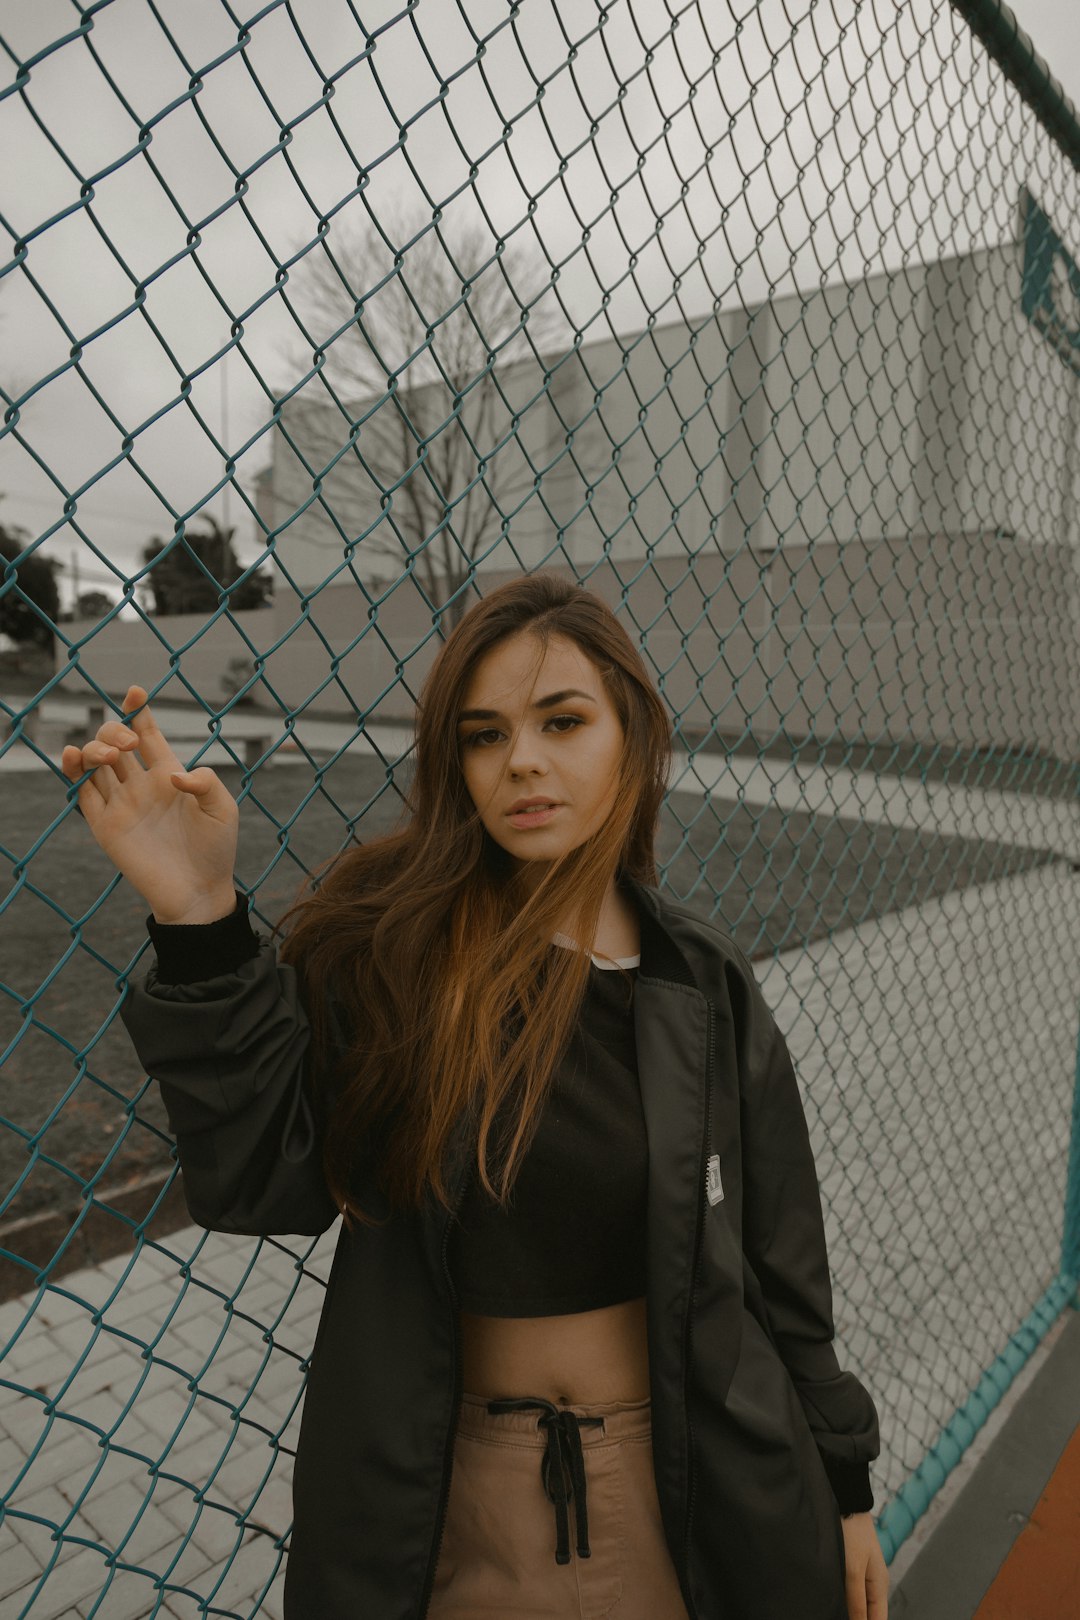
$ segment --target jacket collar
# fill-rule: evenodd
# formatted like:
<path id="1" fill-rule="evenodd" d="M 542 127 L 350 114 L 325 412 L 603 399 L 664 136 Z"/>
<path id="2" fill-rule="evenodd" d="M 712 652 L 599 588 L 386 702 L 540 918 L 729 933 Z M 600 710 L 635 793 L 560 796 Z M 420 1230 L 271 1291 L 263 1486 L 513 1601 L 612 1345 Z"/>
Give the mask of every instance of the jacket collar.
<path id="1" fill-rule="evenodd" d="M 656 886 L 645 883 L 621 869 L 616 881 L 636 906 L 640 922 L 641 942 L 640 976 L 676 983 L 700 990 L 701 986 L 697 975 L 676 939 L 669 904 Z"/>

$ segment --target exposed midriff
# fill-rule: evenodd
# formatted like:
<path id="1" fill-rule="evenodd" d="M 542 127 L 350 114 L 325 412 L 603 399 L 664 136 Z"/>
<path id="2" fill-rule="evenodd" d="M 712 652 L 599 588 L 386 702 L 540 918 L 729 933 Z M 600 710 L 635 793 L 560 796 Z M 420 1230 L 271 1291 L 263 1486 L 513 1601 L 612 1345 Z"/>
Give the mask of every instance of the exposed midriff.
<path id="1" fill-rule="evenodd" d="M 539 1395 L 557 1404 L 581 1405 L 647 1399 L 650 1393 L 645 1296 L 622 1303 L 567 1315 L 517 1318 L 484 1316 L 462 1311 L 463 1389 L 471 1393 L 500 1397 Z"/>

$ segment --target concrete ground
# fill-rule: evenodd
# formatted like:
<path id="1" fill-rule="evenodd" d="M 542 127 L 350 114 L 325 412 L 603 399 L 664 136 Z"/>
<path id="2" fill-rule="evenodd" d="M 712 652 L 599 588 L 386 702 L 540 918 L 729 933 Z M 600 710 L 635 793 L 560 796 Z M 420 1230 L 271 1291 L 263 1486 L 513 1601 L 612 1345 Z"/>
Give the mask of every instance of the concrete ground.
<path id="1" fill-rule="evenodd" d="M 755 967 L 792 1052 L 803 1093 L 826 1214 L 839 1360 L 858 1369 L 882 1412 L 882 1459 L 870 1469 L 878 1511 L 895 1495 L 1058 1272 L 1075 1066 L 1080 978 L 1080 876 L 1058 864 L 980 885 L 866 922 Z M 281 1616 L 282 1538 L 291 1520 L 290 1465 L 301 1413 L 301 1359 L 310 1352 L 338 1227 L 317 1240 L 228 1238 L 192 1226 L 0 1307 L 0 1494 L 8 1498 L 0 1533 L 0 1612 L 14 1620 L 140 1620 L 155 1613 L 194 1618 L 199 1594 L 227 1613 Z M 891 1562 L 892 1620 L 1070 1620 L 1072 1596 L 1050 1605 L 1025 1578 L 1023 1608 L 982 1610 L 1030 1530 L 1044 1545 L 1043 1568 L 1053 1568 L 1051 1526 L 1071 1521 L 1040 1506 L 1080 1419 L 1078 1313 L 1067 1310 L 1042 1341 Z M 1064 853 L 1080 866 L 1080 805 L 818 768 L 794 774 L 775 761 L 709 759 L 677 761 L 672 791 L 978 835 Z M 167 734 L 194 747 L 207 733 L 197 710 L 170 717 Z M 305 721 L 302 736 L 310 747 L 341 746 L 343 727 Z M 0 770 L 46 768 L 24 744 L 0 759 Z M 376 741 L 389 758 L 408 747 L 408 730 L 379 729 Z M 231 737 L 240 742 L 248 718 L 237 715 Z M 111 1586 L 105 1555 L 120 1554 Z"/>

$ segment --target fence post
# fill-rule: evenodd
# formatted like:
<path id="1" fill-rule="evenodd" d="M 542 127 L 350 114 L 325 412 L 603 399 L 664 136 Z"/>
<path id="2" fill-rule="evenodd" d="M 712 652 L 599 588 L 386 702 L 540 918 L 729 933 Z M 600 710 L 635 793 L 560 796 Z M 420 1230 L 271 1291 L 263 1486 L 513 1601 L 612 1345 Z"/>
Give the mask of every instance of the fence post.
<path id="1" fill-rule="evenodd" d="M 1067 1302 L 1071 1308 L 1080 1310 L 1080 1033 L 1078 1033 L 1076 1066 L 1074 1085 L 1069 1157 L 1066 1184 L 1061 1262 L 1061 1275 L 1077 1280 L 1077 1285 Z"/>

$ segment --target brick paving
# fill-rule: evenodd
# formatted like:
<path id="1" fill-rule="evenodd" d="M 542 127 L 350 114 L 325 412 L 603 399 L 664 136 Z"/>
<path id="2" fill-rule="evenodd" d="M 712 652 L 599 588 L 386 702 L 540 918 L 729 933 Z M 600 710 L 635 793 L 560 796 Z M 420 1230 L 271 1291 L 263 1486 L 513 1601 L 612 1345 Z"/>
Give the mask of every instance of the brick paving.
<path id="1" fill-rule="evenodd" d="M 211 1233 L 190 1225 L 152 1247 L 64 1277 L 56 1289 L 33 1292 L 0 1307 L 0 1488 L 8 1499 L 0 1533 L 0 1611 L 13 1619 L 143 1620 L 144 1616 L 194 1617 L 199 1599 L 212 1597 L 219 1609 L 280 1620 L 285 1561 L 273 1542 L 287 1535 L 291 1522 L 291 1456 L 278 1447 L 295 1448 L 302 1406 L 300 1359 L 310 1353 L 338 1227 L 317 1240 L 255 1240 Z M 280 1314 L 270 1346 L 261 1335 Z M 110 1583 L 106 1556 L 115 1555 L 118 1566 Z"/>

